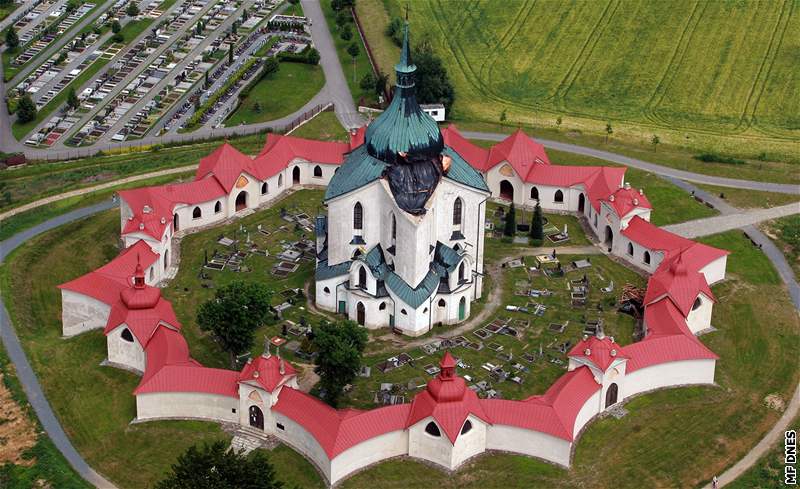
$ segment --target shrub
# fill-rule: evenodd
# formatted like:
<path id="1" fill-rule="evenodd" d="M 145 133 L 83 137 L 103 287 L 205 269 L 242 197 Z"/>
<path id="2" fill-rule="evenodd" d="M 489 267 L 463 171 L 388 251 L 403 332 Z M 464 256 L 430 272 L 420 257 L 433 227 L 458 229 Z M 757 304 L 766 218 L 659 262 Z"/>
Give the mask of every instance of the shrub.
<path id="1" fill-rule="evenodd" d="M 722 155 L 712 152 L 705 152 L 694 156 L 694 159 L 704 162 L 716 163 L 735 164 L 744 164 L 746 161 L 739 159 L 733 157 Z"/>

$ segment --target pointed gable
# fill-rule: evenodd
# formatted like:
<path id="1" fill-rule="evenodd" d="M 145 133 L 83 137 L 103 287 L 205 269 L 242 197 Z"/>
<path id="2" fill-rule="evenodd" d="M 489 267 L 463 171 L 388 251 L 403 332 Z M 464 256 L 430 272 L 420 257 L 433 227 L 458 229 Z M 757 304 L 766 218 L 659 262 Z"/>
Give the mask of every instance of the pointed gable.
<path id="1" fill-rule="evenodd" d="M 492 147 L 489 153 L 487 169 L 491 168 L 506 160 L 514 169 L 523 181 L 528 181 L 528 177 L 537 164 L 550 165 L 550 162 L 543 146 L 529 137 L 520 128 L 518 130 L 501 142 Z"/>

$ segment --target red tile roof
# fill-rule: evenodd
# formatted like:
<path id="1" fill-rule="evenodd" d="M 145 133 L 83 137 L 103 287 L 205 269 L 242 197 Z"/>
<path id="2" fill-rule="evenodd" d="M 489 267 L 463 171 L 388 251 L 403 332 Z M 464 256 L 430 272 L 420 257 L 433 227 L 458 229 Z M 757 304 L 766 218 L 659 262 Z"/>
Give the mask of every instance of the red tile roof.
<path id="1" fill-rule="evenodd" d="M 338 411 L 314 397 L 287 386 L 282 388 L 273 409 L 296 422 L 312 435 L 331 459 L 349 448 L 367 440 L 383 434 L 404 429 L 410 405 L 405 404 L 383 407 L 364 412 L 351 409 Z"/>
<path id="2" fill-rule="evenodd" d="M 257 383 L 269 392 L 273 392 L 276 387 L 283 384 L 296 375 L 296 371 L 291 364 L 274 355 L 267 357 L 260 355 L 245 365 L 239 376 L 239 381 L 252 381 Z"/>
<path id="3" fill-rule="evenodd" d="M 191 364 L 165 365 L 154 374 L 143 380 L 134 392 L 135 395 L 154 393 L 181 392 L 204 393 L 238 398 L 238 372 L 227 370 L 202 367 L 193 363 Z"/>
<path id="4" fill-rule="evenodd" d="M 619 188 L 606 199 L 614 209 L 618 217 L 622 218 L 637 208 L 652 209 L 652 205 L 642 191 L 631 188 Z"/>
<path id="5" fill-rule="evenodd" d="M 210 176 L 217 180 L 224 189 L 226 194 L 229 193 L 235 184 L 242 172 L 249 168 L 252 163 L 252 159 L 239 151 L 228 143 L 226 142 L 216 149 L 209 155 L 201 159 L 196 174 L 197 180 Z"/>
<path id="6" fill-rule="evenodd" d="M 634 216 L 629 222 L 627 227 L 622 231 L 623 235 L 632 241 L 650 250 L 665 252 L 665 258 L 673 257 L 678 253 L 683 254 L 682 258 L 689 269 L 699 270 L 713 261 L 729 254 L 729 252 L 687 239 L 658 227 L 638 216 Z"/>
<path id="7" fill-rule="evenodd" d="M 602 338 L 595 336 L 588 336 L 573 347 L 568 354 L 569 357 L 583 358 L 589 360 L 604 373 L 616 358 L 627 358 L 621 351 L 622 347 L 615 342 L 609 337 L 603 336 Z"/>
<path id="8" fill-rule="evenodd" d="M 158 260 L 159 255 L 153 252 L 149 245 L 144 240 L 139 240 L 131 246 L 121 251 L 119 255 L 109 262 L 96 270 L 58 286 L 61 289 L 70 290 L 96 299 L 110 306 L 120 300 L 120 294 L 122 290 L 129 287 L 132 283 L 131 279 L 139 262 L 145 269 Z"/>
<path id="9" fill-rule="evenodd" d="M 712 292 L 709 287 L 704 275 L 695 269 L 690 269 L 683 259 L 683 254 L 678 254 L 673 258 L 667 259 L 660 264 L 658 270 L 649 278 L 644 302 L 645 306 L 666 297 L 670 299 L 685 317 L 688 317 L 694 303 L 700 293 L 712 300 L 715 300 Z"/>
<path id="10" fill-rule="evenodd" d="M 719 358 L 692 335 L 676 334 L 678 335 L 660 336 L 647 339 L 624 347 L 625 353 L 630 357 L 625 368 L 627 374 L 646 367 L 663 363 L 688 360 L 715 360 Z"/>

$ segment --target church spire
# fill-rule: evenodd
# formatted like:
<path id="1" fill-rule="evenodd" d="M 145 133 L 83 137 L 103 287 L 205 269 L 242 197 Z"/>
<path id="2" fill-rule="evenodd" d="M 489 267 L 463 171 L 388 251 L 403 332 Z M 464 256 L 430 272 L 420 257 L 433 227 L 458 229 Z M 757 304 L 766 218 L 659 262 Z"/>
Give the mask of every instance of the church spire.
<path id="1" fill-rule="evenodd" d="M 397 87 L 402 88 L 412 88 L 415 84 L 415 78 L 416 68 L 411 59 L 409 43 L 409 25 L 407 19 L 403 28 L 403 40 L 400 59 L 399 60 L 395 67 L 397 78 Z"/>

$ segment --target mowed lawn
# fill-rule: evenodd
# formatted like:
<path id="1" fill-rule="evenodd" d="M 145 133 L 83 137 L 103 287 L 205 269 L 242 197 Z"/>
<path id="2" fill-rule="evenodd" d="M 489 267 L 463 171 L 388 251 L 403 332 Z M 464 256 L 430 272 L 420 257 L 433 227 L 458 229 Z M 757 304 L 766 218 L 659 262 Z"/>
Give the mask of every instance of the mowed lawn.
<path id="1" fill-rule="evenodd" d="M 277 72 L 267 76 L 258 82 L 251 90 L 247 98 L 242 101 L 232 115 L 225 121 L 225 125 L 229 127 L 242 124 L 250 124 L 275 120 L 293 113 L 298 110 L 319 92 L 325 83 L 324 75 L 320 66 L 300 63 L 282 62 Z"/>
<path id="2" fill-rule="evenodd" d="M 754 445 L 780 415 L 764 406 L 763 397 L 774 393 L 787 400 L 798 380 L 797 361 L 800 350 L 798 318 L 778 277 L 763 254 L 749 243 L 739 231 L 706 238 L 707 243 L 731 250 L 727 280 L 713 288 L 718 301 L 712 322 L 718 330 L 700 339 L 721 356 L 715 377 L 719 386 L 668 390 L 639 397 L 625 406 L 631 413 L 619 420 L 611 418 L 592 423 L 579 440 L 572 469 L 566 471 L 527 457 L 496 454 L 480 457 L 451 476 L 415 461 L 395 460 L 379 464 L 342 483 L 344 488 L 445 488 L 572 487 L 685 487 L 699 484 L 730 465 Z M 64 340 L 60 335 L 60 294 L 54 286 L 93 269 L 116 256 L 119 227 L 118 213 L 112 211 L 59 228 L 35 239 L 12 254 L 0 270 L 0 284 L 19 335 L 49 399 L 74 444 L 93 466 L 125 488 L 145 487 L 157 480 L 188 444 L 226 437 L 215 424 L 195 422 L 160 422 L 129 425 L 136 412 L 132 392 L 140 378 L 125 371 L 98 366 L 105 355 L 105 340 L 99 331 Z M 224 357 L 210 339 L 197 330 L 192 317 L 200 296 L 211 292 L 197 286 L 197 268 L 209 237 L 234 231 L 239 223 L 193 235 L 184 242 L 184 265 L 175 283 L 165 292 L 175 303 L 193 354 L 211 364 L 224 365 Z M 270 454 L 281 478 L 300 487 L 321 487 L 320 477 L 306 460 L 283 446 Z M 321 194 L 294 194 L 265 213 L 248 216 L 247 227 L 262 221 L 274 227 L 277 208 L 311 205 Z M 301 275 L 286 281 L 286 286 L 299 287 Z M 284 286 L 267 277 L 262 279 L 276 290 Z M 264 275 L 254 268 L 254 280 Z M 258 333 L 273 333 L 274 325 Z"/>
<path id="3" fill-rule="evenodd" d="M 797 161 L 796 145 L 800 138 L 800 99 L 793 92 L 800 82 L 796 54 L 800 46 L 800 7 L 794 0 L 753 2 L 679 0 L 672 2 L 602 0 L 594 2 L 548 0 L 504 2 L 501 6 L 489 0 L 462 2 L 423 0 L 412 3 L 409 14 L 413 40 L 427 39 L 441 55 L 456 89 L 457 100 L 449 118 L 497 122 L 505 109 L 508 120 L 548 127 L 558 115 L 564 117 L 564 127 L 600 133 L 608 120 L 615 124 L 617 133 L 632 139 L 649 140 L 653 133 L 660 134 L 661 142 L 757 155 L 759 151 L 776 150 Z M 363 17 L 371 19 L 403 17 L 405 2 L 398 0 L 366 0 L 357 6 Z M 383 64 L 396 55 L 381 38 L 383 28 L 372 26 L 367 33 Z M 380 66 L 388 72 L 392 66 Z"/>

